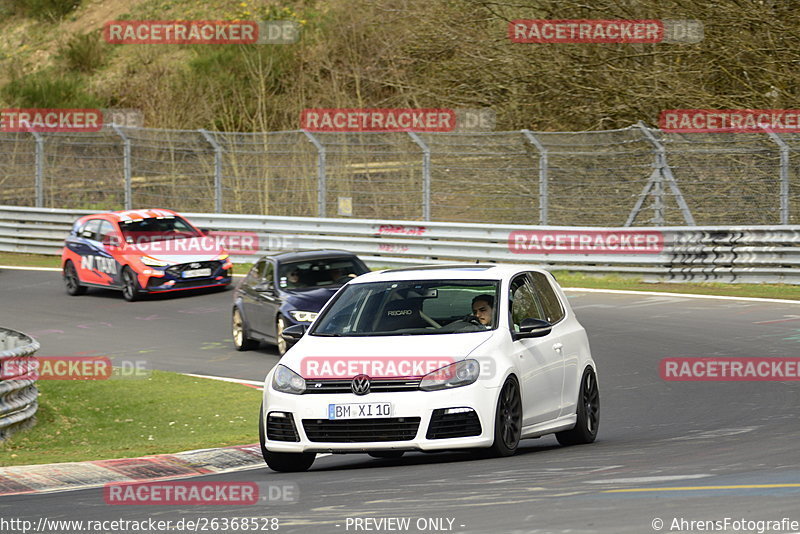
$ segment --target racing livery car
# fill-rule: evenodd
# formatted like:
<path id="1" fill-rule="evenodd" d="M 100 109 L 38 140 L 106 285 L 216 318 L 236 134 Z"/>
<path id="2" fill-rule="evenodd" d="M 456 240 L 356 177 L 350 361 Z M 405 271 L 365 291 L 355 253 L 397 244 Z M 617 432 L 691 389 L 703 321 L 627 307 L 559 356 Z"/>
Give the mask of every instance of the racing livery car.
<path id="1" fill-rule="evenodd" d="M 232 264 L 225 249 L 217 245 L 207 231 L 198 229 L 174 211 L 163 209 L 145 209 L 102 213 L 83 216 L 75 222 L 62 251 L 62 272 L 67 291 L 70 295 L 84 294 L 89 286 L 121 290 L 126 301 L 134 301 L 143 294 L 228 286 L 232 280 Z"/>

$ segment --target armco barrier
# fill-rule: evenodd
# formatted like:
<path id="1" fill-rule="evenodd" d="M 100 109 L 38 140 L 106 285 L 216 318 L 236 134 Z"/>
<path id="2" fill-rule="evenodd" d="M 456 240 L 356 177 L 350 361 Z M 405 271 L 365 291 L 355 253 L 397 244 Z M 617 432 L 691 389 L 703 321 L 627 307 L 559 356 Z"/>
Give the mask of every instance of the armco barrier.
<path id="1" fill-rule="evenodd" d="M 526 263 L 550 269 L 586 272 L 634 274 L 649 280 L 672 281 L 701 281 L 800 284 L 800 226 L 704 227 L 637 227 L 614 228 L 505 225 L 333 218 L 314 218 L 196 213 L 183 213 L 197 226 L 213 230 L 255 232 L 259 237 L 259 247 L 262 252 L 332 248 L 351 250 L 373 266 L 394 266 L 477 261 Z M 94 212 L 67 210 L 0 206 L 0 251 L 58 254 L 73 221 L 79 216 Z M 236 262 L 252 261 L 254 256 L 236 256 Z"/>
<path id="2" fill-rule="evenodd" d="M 27 375 L 27 370 L 32 366 L 24 364 L 28 360 L 34 360 L 33 354 L 39 349 L 39 343 L 25 334 L 5 328 L 0 327 L 0 442 L 15 431 L 33 424 L 35 414 L 38 408 L 38 390 L 35 383 L 35 379 Z"/>

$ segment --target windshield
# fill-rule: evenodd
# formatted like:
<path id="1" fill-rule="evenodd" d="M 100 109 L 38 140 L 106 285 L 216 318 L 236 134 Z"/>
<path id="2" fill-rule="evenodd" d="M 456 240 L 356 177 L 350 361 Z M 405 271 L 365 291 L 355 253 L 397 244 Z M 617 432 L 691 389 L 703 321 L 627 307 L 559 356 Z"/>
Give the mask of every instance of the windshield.
<path id="1" fill-rule="evenodd" d="M 162 217 L 158 218 L 148 218 L 125 222 L 121 222 L 119 225 L 126 243 L 131 244 L 139 244 L 172 239 L 177 239 L 195 237 L 201 237 L 201 234 L 180 217 Z"/>
<path id="2" fill-rule="evenodd" d="M 314 325 L 311 335 L 324 336 L 373 336 L 418 335 L 477 332 L 493 329 L 497 324 L 497 313 L 495 305 L 498 294 L 499 281 L 489 280 L 423 280 L 419 281 L 398 281 L 355 284 L 346 287 Z"/>
<path id="3" fill-rule="evenodd" d="M 339 287 L 359 275 L 363 274 L 368 271 L 366 267 L 351 258 L 339 258 L 317 259 L 298 262 L 284 263 L 280 265 L 278 283 L 281 288 L 294 290 L 322 287 Z"/>

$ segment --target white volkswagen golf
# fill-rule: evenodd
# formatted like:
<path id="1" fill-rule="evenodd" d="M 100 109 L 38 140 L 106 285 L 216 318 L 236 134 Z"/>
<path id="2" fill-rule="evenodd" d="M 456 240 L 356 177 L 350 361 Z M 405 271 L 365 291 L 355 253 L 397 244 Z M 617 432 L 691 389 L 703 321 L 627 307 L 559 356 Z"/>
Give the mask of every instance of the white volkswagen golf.
<path id="1" fill-rule="evenodd" d="M 300 325 L 287 328 L 283 336 L 294 345 L 266 376 L 260 420 L 260 440 L 265 462 L 275 471 L 301 471 L 310 468 L 317 452 L 366 453 L 379 458 L 397 458 L 407 451 L 482 449 L 495 456 L 514 455 L 520 440 L 554 433 L 562 445 L 594 442 L 599 425 L 599 394 L 596 370 L 584 328 L 579 324 L 561 288 L 548 272 L 521 265 L 481 265 L 477 264 L 386 270 L 363 275 L 346 284 L 328 303 L 307 331 Z"/>

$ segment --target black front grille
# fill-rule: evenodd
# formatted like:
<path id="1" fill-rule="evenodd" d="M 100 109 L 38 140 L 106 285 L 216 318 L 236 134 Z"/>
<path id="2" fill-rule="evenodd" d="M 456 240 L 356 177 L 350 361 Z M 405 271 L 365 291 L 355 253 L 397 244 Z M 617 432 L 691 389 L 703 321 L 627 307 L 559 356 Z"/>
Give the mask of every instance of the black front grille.
<path id="1" fill-rule="evenodd" d="M 269 413 L 267 420 L 267 438 L 272 441 L 299 442 L 299 437 L 291 414 L 287 413 L 282 417 Z"/>
<path id="2" fill-rule="evenodd" d="M 315 442 L 355 443 L 370 442 L 408 441 L 415 437 L 420 423 L 420 417 L 407 417 L 403 418 L 349 419 L 337 420 L 315 419 L 302 419 L 303 427 L 309 440 Z"/>
<path id="3" fill-rule="evenodd" d="M 409 391 L 415 391 L 419 389 L 420 379 L 370 379 L 370 393 L 398 392 Z M 330 380 L 306 380 L 306 394 L 339 393 L 352 393 L 351 384 L 352 380 L 328 379 Z"/>
<path id="4" fill-rule="evenodd" d="M 480 421 L 476 412 L 472 410 L 466 412 L 462 412 L 447 414 L 445 409 L 437 409 L 433 412 L 426 436 L 427 439 L 442 439 L 475 436 L 480 435 L 482 431 Z"/>
<path id="5" fill-rule="evenodd" d="M 211 269 L 211 276 L 215 276 L 222 265 L 222 261 L 203 261 L 199 262 L 195 262 L 176 265 L 169 267 L 165 272 L 171 275 L 180 278 L 182 272 L 187 270 L 206 269 L 206 268 Z"/>

